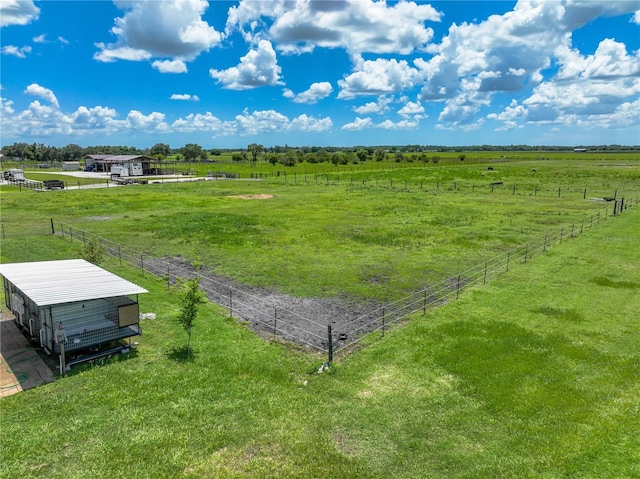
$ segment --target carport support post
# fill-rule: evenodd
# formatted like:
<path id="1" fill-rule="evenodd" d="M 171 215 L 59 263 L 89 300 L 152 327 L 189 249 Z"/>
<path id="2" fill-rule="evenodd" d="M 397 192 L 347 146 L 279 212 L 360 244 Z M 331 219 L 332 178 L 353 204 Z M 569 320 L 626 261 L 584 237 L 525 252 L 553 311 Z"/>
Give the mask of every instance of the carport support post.
<path id="1" fill-rule="evenodd" d="M 60 356 L 59 354 L 60 362 L 60 375 L 64 375 L 66 368 L 66 364 L 65 351 L 64 342 L 60 342 Z"/>
<path id="2" fill-rule="evenodd" d="M 330 324 L 327 325 L 328 337 L 328 363 L 331 364 L 333 360 L 333 346 L 332 333 L 332 329 Z"/>

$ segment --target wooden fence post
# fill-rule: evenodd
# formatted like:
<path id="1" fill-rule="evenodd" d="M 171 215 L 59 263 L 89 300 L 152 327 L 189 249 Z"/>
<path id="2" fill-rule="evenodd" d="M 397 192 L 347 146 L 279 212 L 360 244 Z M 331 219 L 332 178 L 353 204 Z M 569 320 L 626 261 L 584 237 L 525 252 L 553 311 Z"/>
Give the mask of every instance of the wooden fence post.
<path id="1" fill-rule="evenodd" d="M 327 325 L 328 335 L 328 363 L 331 364 L 333 360 L 333 344 L 332 333 L 332 329 L 330 324 Z"/>

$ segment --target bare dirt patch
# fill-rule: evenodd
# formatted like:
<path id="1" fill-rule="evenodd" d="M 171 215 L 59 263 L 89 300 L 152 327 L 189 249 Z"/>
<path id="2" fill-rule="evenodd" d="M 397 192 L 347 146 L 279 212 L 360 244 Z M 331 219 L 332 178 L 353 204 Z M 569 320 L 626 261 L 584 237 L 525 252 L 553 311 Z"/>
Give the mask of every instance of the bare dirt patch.
<path id="1" fill-rule="evenodd" d="M 251 195 L 233 195 L 228 197 L 231 198 L 238 199 L 251 200 L 255 199 L 260 200 L 264 200 L 273 198 L 273 195 L 267 194 L 255 194 Z"/>
<path id="2" fill-rule="evenodd" d="M 206 293 L 209 300 L 227 309 L 230 315 L 242 324 L 246 325 L 263 338 L 286 340 L 311 350 L 327 351 L 329 346 L 328 326 L 331 326 L 333 347 L 336 350 L 378 327 L 379 304 L 345 297 L 323 298 L 302 298 L 292 296 L 268 289 L 243 285 L 236 282 L 230 278 L 216 274 L 204 266 L 196 272 L 201 277 L 200 287 Z M 170 283 L 175 284 L 178 278 L 186 279 L 194 277 L 196 271 L 190 263 L 181 258 L 171 258 L 157 259 L 145 258 L 144 266 L 147 271 L 167 279 Z"/>

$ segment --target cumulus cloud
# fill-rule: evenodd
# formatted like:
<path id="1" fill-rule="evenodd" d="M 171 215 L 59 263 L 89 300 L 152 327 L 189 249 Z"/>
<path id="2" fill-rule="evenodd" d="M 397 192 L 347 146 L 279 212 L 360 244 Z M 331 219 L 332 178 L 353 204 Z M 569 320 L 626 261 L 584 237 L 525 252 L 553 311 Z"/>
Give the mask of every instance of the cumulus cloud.
<path id="1" fill-rule="evenodd" d="M 277 62 L 276 55 L 271 43 L 266 40 L 261 40 L 258 44 L 256 49 L 250 51 L 240 59 L 240 63 L 235 67 L 224 70 L 209 69 L 210 76 L 222 84 L 224 88 L 235 90 L 245 90 L 263 86 L 273 86 L 281 84 L 280 77 L 281 69 Z"/>
<path id="2" fill-rule="evenodd" d="M 179 63 L 161 62 L 153 66 L 160 71 L 173 73 L 186 71 L 186 67 L 181 66 L 179 62 L 191 61 L 201 53 L 220 43 L 223 36 L 201 18 L 208 6 L 208 2 L 203 0 L 173 0 L 136 2 L 116 0 L 115 4 L 126 12 L 124 16 L 115 19 L 115 26 L 110 30 L 118 39 L 113 44 L 95 43 L 99 50 L 94 56 L 96 60 L 107 62 L 119 59 L 137 61 L 152 58 L 168 58 Z"/>
<path id="3" fill-rule="evenodd" d="M 417 69 L 410 67 L 405 60 L 387 59 L 379 58 L 375 60 L 360 61 L 355 72 L 348 75 L 343 79 L 337 82 L 341 89 L 337 97 L 341 99 L 348 99 L 363 95 L 380 95 L 392 93 L 398 93 L 411 88 L 415 85 L 418 73 Z"/>
<path id="4" fill-rule="evenodd" d="M 466 125 L 474 129 L 482 120 L 477 117 L 483 106 L 489 105 L 496 93 L 512 93 L 538 87 L 544 82 L 544 73 L 554 64 L 558 65 L 558 80 L 631 76 L 637 76 L 638 55 L 628 55 L 623 45 L 610 39 L 602 42 L 592 57 L 583 57 L 572 45 L 572 32 L 600 16 L 615 15 L 635 12 L 640 5 L 638 1 L 582 2 L 570 0 L 551 2 L 540 0 L 519 0 L 513 10 L 501 15 L 493 15 L 479 23 L 453 24 L 439 45 L 429 45 L 428 50 L 433 56 L 429 59 L 417 59 L 414 63 L 418 70 L 422 85 L 419 99 L 425 101 L 446 101 L 439 118 L 445 128 Z M 571 82 L 566 82 L 565 87 L 570 87 Z M 538 115 L 544 111 L 540 107 Z"/>
<path id="5" fill-rule="evenodd" d="M 487 119 L 495 120 L 503 123 L 502 125 L 496 128 L 496 131 L 504 131 L 516 128 L 521 128 L 525 125 L 522 123 L 518 123 L 519 119 L 521 121 L 525 119 L 527 111 L 523 105 L 519 105 L 515 98 L 504 111 L 500 113 L 492 113 L 487 115 Z"/>
<path id="6" fill-rule="evenodd" d="M 390 97 L 383 95 L 378 98 L 376 102 L 369 102 L 363 105 L 352 108 L 355 112 L 363 115 L 374 114 L 382 114 L 386 113 L 390 110 L 389 103 L 391 103 L 393 99 Z"/>
<path id="7" fill-rule="evenodd" d="M 184 61 L 178 60 L 165 60 L 161 61 L 157 60 L 152 63 L 152 67 L 155 68 L 162 73 L 186 73 L 188 69 Z"/>
<path id="8" fill-rule="evenodd" d="M 303 114 L 291 120 L 285 115 L 274 110 L 259 110 L 251 112 L 245 108 L 242 113 L 235 116 L 233 120 L 222 120 L 210 113 L 202 114 L 191 114 L 184 118 L 180 118 L 171 125 L 175 131 L 186 132 L 207 131 L 213 133 L 215 137 L 238 135 L 246 136 L 287 131 L 321 132 L 329 130 L 333 124 L 332 120 L 328 117 L 324 118 L 317 118 Z"/>
<path id="9" fill-rule="evenodd" d="M 319 119 L 305 114 L 302 114 L 292 120 L 289 126 L 289 130 L 296 131 L 314 132 L 318 133 L 330 130 L 333 125 L 332 119 L 328 117 Z"/>
<path id="10" fill-rule="evenodd" d="M 395 122 L 390 119 L 387 119 L 379 123 L 374 123 L 372 119 L 368 117 L 366 118 L 361 118 L 357 117 L 354 121 L 341 126 L 343 130 L 352 131 L 362 131 L 362 130 L 374 128 L 386 130 L 397 130 L 416 129 L 419 125 L 419 121 L 414 119 L 414 120 L 405 119 Z"/>
<path id="11" fill-rule="evenodd" d="M 26 58 L 26 53 L 31 53 L 32 49 L 31 46 L 27 46 L 19 47 L 11 45 L 3 46 L 1 50 L 2 54 L 7 55 L 15 56 L 19 58 Z"/>
<path id="12" fill-rule="evenodd" d="M 199 97 L 197 95 L 183 94 L 172 94 L 170 98 L 171 100 L 175 100 L 190 101 L 188 100 L 195 101 L 199 101 Z"/>
<path id="13" fill-rule="evenodd" d="M 419 101 L 415 102 L 407 101 L 403 107 L 399 111 L 398 109 L 398 114 L 406 118 L 410 116 L 421 117 L 425 110 Z"/>
<path id="14" fill-rule="evenodd" d="M 297 94 L 288 89 L 284 89 L 283 96 L 292 99 L 295 103 L 312 104 L 318 103 L 316 102 L 327 97 L 333 92 L 333 88 L 330 82 L 316 82 L 311 85 L 308 90 Z"/>
<path id="15" fill-rule="evenodd" d="M 53 91 L 49 89 L 35 83 L 30 85 L 25 89 L 24 93 L 32 95 L 37 96 L 49 102 L 57 108 L 59 108 L 59 104 L 57 99 Z"/>
<path id="16" fill-rule="evenodd" d="M 13 25 L 26 25 L 32 21 L 38 19 L 40 10 L 33 2 L 32 0 L 3 0 L 0 4 L 0 27 L 3 27 Z"/>
<path id="17" fill-rule="evenodd" d="M 357 131 L 363 130 L 369 128 L 373 125 L 372 119 L 368 117 L 364 118 L 357 117 L 354 121 L 346 124 L 342 126 L 342 130 Z"/>
<path id="18" fill-rule="evenodd" d="M 315 47 L 334 48 L 344 48 L 353 56 L 363 52 L 408 54 L 416 50 L 424 49 L 433 36 L 433 30 L 425 26 L 426 21 L 440 21 L 441 14 L 430 5 L 419 5 L 411 1 L 403 1 L 393 5 L 373 0 L 300 0 L 293 2 L 278 0 L 267 2 L 256 2 L 252 0 L 242 0 L 238 6 L 229 9 L 227 32 L 238 30 L 250 41 L 263 34 L 261 28 L 266 26 L 265 18 L 271 21 L 267 34 L 269 38 L 278 44 L 278 48 L 284 51 L 298 53 L 312 51 Z"/>

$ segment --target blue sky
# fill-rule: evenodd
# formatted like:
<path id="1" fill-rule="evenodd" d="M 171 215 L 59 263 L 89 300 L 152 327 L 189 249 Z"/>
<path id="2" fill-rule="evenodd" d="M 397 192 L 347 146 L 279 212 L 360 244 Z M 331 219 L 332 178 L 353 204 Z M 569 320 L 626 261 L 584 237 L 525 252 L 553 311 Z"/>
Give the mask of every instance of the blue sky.
<path id="1" fill-rule="evenodd" d="M 640 144 L 640 1 L 553 0 L 481 1 L 272 0 L 208 1 L 200 0 L 126 1 L 55 1 L 1 0 L 1 145 L 32 141 L 56 146 L 77 143 L 83 146 L 106 144 L 146 147 L 165 142 L 175 149 L 192 142 L 207 148 L 243 148 L 252 143 L 295 146 L 418 145 L 555 145 Z"/>

